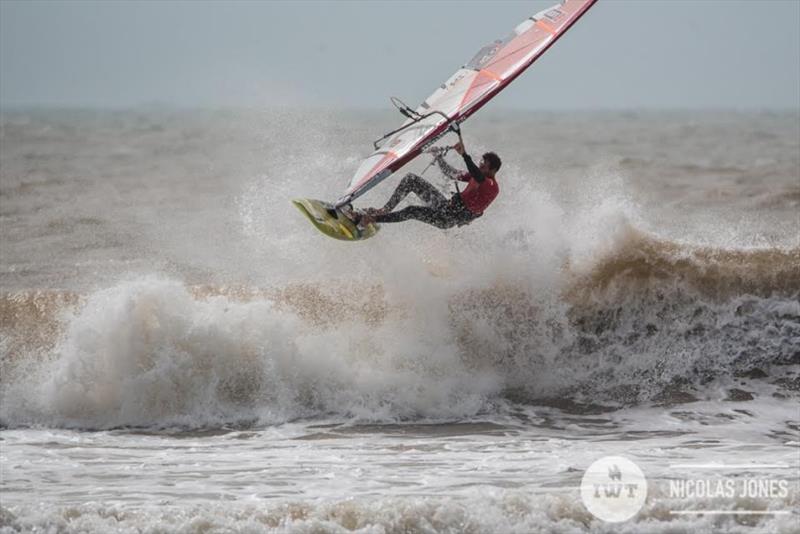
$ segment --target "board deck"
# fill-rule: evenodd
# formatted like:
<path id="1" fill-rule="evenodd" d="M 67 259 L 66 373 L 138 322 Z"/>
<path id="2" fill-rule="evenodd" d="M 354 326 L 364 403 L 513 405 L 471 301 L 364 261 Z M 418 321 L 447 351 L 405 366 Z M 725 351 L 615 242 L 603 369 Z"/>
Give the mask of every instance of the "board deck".
<path id="1" fill-rule="evenodd" d="M 372 223 L 363 228 L 359 228 L 339 209 L 334 208 L 333 204 L 324 201 L 312 199 L 293 199 L 293 203 L 309 220 L 319 231 L 328 236 L 336 239 L 348 241 L 359 241 L 373 236 L 379 231 L 379 225 Z"/>

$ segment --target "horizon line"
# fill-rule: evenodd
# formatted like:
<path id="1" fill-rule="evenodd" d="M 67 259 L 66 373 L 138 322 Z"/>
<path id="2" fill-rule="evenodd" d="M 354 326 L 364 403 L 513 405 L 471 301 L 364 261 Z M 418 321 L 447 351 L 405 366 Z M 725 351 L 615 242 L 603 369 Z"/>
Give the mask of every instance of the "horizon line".
<path id="1" fill-rule="evenodd" d="M 312 112 L 316 111 L 333 112 L 339 111 L 344 112 L 356 111 L 371 112 L 394 112 L 392 107 L 344 105 L 332 105 L 328 106 L 312 105 L 198 104 L 180 104 L 154 101 L 135 104 L 113 104 L 29 103 L 0 103 L 0 112 L 13 111 L 257 111 L 291 111 Z M 568 107 L 521 107 L 499 106 L 489 110 L 483 110 L 483 115 L 508 112 L 552 113 L 631 112 L 636 113 L 647 112 L 767 112 L 800 113 L 800 106 L 702 106 L 626 106 Z"/>

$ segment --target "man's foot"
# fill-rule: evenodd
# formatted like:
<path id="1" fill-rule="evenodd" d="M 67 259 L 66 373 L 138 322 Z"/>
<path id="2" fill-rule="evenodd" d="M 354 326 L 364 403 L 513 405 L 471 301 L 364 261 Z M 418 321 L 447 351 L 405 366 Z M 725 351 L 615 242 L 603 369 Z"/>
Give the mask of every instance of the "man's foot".
<path id="1" fill-rule="evenodd" d="M 367 210 L 366 212 L 361 214 L 360 218 L 357 224 L 360 228 L 364 228 L 371 224 L 375 223 L 375 216 L 373 215 Z"/>
<path id="2" fill-rule="evenodd" d="M 361 212 L 353 208 L 351 204 L 347 204 L 339 207 L 339 211 L 346 217 L 351 220 L 354 224 L 358 224 L 360 220 L 361 216 Z"/>
<path id="3" fill-rule="evenodd" d="M 341 213 L 351 221 L 360 230 L 366 229 L 366 227 L 375 222 L 374 217 L 369 213 L 370 209 L 364 211 L 355 209 L 349 204 L 340 207 L 339 209 Z"/>

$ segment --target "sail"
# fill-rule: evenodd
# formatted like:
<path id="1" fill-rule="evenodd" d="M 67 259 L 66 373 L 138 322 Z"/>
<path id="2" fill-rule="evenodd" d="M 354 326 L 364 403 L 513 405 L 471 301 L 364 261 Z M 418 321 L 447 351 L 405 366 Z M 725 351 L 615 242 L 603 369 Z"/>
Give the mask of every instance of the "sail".
<path id="1" fill-rule="evenodd" d="M 505 38 L 494 42 L 482 48 L 470 61 L 457 71 L 416 109 L 416 115 L 426 117 L 420 120 L 408 119 L 397 133 L 387 138 L 381 146 L 361 163 L 342 197 L 336 202 L 337 206 L 350 202 L 389 176 L 417 156 L 425 148 L 445 134 L 452 123 L 460 123 L 485 104 L 536 60 L 594 4 L 597 0 L 565 0 L 560 3 L 542 11 L 522 22 Z"/>

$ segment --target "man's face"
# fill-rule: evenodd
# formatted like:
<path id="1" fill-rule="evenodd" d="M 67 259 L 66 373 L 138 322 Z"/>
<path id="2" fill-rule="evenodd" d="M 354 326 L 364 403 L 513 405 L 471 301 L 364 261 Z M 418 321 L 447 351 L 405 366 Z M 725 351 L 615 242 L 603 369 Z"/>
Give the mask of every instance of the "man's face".
<path id="1" fill-rule="evenodd" d="M 483 175 L 492 175 L 493 173 L 491 172 L 489 164 L 487 163 L 485 158 L 482 158 L 479 165 L 479 169 Z"/>

